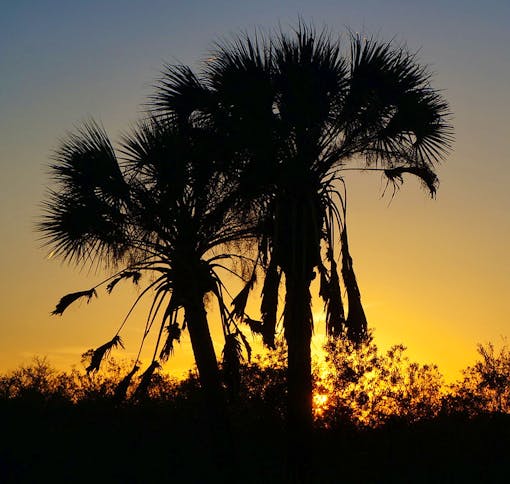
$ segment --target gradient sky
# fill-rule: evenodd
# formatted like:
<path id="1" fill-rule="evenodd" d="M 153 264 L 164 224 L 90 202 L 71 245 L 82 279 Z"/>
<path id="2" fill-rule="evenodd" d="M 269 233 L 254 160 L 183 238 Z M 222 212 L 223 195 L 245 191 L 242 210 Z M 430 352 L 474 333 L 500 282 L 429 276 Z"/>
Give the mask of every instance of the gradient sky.
<path id="1" fill-rule="evenodd" d="M 91 115 L 102 122 L 114 140 L 137 119 L 164 62 L 200 65 L 213 41 L 245 29 L 295 26 L 298 16 L 344 35 L 347 29 L 406 44 L 435 74 L 433 86 L 442 89 L 452 108 L 456 140 L 452 154 L 439 169 L 441 183 L 436 200 L 429 199 L 416 180 L 408 179 L 391 203 L 389 197 L 381 198 L 383 184 L 378 174 L 348 175 L 350 246 L 370 326 L 375 329 L 376 342 L 383 348 L 402 342 L 413 360 L 436 363 L 449 379 L 459 377 L 459 370 L 474 361 L 477 343 L 500 342 L 502 336 L 510 336 L 510 215 L 510 168 L 508 112 L 510 108 L 510 4 L 507 0 L 351 1 L 185 1 L 31 1 L 3 2 L 0 12 L 0 298 L 0 373 L 30 361 L 33 355 L 47 355 L 52 363 L 63 369 L 79 363 L 81 353 L 110 339 L 128 308 L 129 300 L 135 293 L 126 287 L 108 297 L 73 306 L 61 318 L 48 315 L 62 294 L 88 288 L 101 279 L 101 275 L 48 260 L 34 229 L 48 182 L 47 169 L 50 154 L 65 131 Z M 134 357 L 145 316 L 141 310 L 129 324 L 125 335 L 126 351 L 118 357 Z M 188 340 L 184 340 L 168 368 L 181 372 L 190 361 Z M 324 332 L 320 322 L 315 331 Z"/>

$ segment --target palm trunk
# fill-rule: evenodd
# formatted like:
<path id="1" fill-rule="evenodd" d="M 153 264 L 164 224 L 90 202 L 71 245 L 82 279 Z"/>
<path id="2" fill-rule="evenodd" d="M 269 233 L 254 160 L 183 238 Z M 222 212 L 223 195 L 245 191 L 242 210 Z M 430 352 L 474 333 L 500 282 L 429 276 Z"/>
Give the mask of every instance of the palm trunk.
<path id="1" fill-rule="evenodd" d="M 213 344 L 209 330 L 206 312 L 203 300 L 199 300 L 185 305 L 185 316 L 195 360 L 198 370 L 200 381 L 207 400 L 218 405 L 222 400 L 221 395 L 222 393 L 220 375 Z"/>
<path id="2" fill-rule="evenodd" d="M 195 298 L 184 305 L 185 316 L 202 389 L 204 395 L 205 413 L 208 423 L 211 436 L 210 448 L 216 469 L 222 477 L 229 476 L 233 467 L 232 438 L 229 420 L 227 415 L 226 402 L 221 382 L 219 369 L 209 329 L 203 296 Z"/>
<path id="3" fill-rule="evenodd" d="M 298 482 L 306 482 L 310 473 L 310 456 L 313 418 L 312 417 L 312 394 L 311 353 L 312 317 L 311 310 L 310 281 L 306 278 L 286 278 L 286 297 L 284 321 L 285 333 L 288 349 L 288 365 L 287 372 L 288 388 L 289 462 L 290 480 Z"/>

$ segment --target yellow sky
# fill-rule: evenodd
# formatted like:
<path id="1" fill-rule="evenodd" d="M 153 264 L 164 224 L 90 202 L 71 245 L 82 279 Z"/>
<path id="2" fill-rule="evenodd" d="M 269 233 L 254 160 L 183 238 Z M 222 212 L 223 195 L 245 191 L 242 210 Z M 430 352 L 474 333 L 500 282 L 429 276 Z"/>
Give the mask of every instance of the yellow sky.
<path id="1" fill-rule="evenodd" d="M 137 118 L 164 61 L 194 64 L 205 56 L 214 38 L 255 25 L 274 26 L 277 18 L 285 24 L 294 22 L 297 13 L 322 25 L 323 19 L 336 31 L 344 31 L 343 26 L 403 41 L 435 72 L 433 86 L 441 89 L 451 105 L 456 138 L 453 152 L 438 170 L 441 183 L 436 200 L 432 200 L 411 177 L 393 199 L 380 197 L 384 187 L 378 174 L 346 174 L 349 199 L 348 217 L 350 245 L 369 325 L 375 329 L 376 342 L 384 349 L 399 342 L 407 346 L 409 357 L 423 363 L 436 363 L 450 380 L 459 376 L 459 370 L 474 361 L 477 343 L 496 342 L 510 334 L 510 256 L 510 156 L 508 151 L 510 91 L 509 29 L 510 4 L 490 0 L 481 7 L 475 2 L 402 2 L 391 0 L 377 5 L 373 2 L 283 2 L 277 6 L 268 1 L 228 6 L 219 1 L 216 9 L 182 6 L 177 9 L 157 2 L 157 8 L 107 8 L 95 0 L 75 8 L 47 9 L 45 0 L 29 7 L 22 2 L 4 10 L 0 23 L 2 86 L 0 90 L 0 269 L 0 373 L 28 362 L 33 355 L 46 355 L 57 367 L 66 368 L 79 363 L 81 353 L 110 340 L 124 316 L 135 293 L 125 285 L 113 294 L 71 307 L 61 318 L 49 315 L 62 294 L 92 287 L 102 276 L 45 259 L 48 251 L 40 249 L 34 229 L 48 181 L 46 166 L 59 137 L 90 114 L 102 121 L 115 140 Z M 126 350 L 115 355 L 129 358 L 135 356 L 144 321 L 143 307 L 127 325 L 124 337 Z M 168 367 L 181 373 L 191 362 L 188 339 L 184 338 Z M 221 351 L 218 326 L 213 323 L 218 355 Z M 316 302 L 314 312 L 321 313 L 321 302 Z M 315 326 L 318 333 L 324 330 L 320 323 Z"/>

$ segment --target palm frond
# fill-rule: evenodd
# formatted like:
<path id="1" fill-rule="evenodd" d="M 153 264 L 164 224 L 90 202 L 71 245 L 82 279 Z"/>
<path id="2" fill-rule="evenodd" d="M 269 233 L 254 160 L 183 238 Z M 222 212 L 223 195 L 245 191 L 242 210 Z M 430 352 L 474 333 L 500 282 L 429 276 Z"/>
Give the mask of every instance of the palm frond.
<path id="1" fill-rule="evenodd" d="M 121 210 L 98 197 L 96 193 L 91 193 L 85 197 L 66 193 L 59 193 L 55 191 L 50 191 L 48 199 L 44 204 L 45 213 L 36 228 L 42 233 L 44 244 L 53 248 L 53 254 L 66 260 L 73 260 L 80 263 L 97 259 L 105 262 L 118 261 L 125 253 L 128 248 L 126 220 L 126 216 Z"/>
<path id="2" fill-rule="evenodd" d="M 384 174 L 388 179 L 396 188 L 403 183 L 403 179 L 402 175 L 405 173 L 409 173 L 418 177 L 429 191 L 431 196 L 434 197 L 436 193 L 439 182 L 437 175 L 426 165 L 421 166 L 399 167 L 389 168 L 384 170 Z"/>
<path id="3" fill-rule="evenodd" d="M 409 166 L 432 165 L 443 158 L 449 152 L 453 138 L 452 128 L 449 122 L 450 113 L 448 105 L 438 91 L 433 90 L 430 84 L 431 75 L 425 67 L 416 62 L 416 55 L 409 53 L 405 48 L 371 39 L 362 39 L 358 36 L 352 36 L 349 87 L 342 108 L 339 120 L 345 132 L 345 140 L 356 151 L 367 156 L 368 161 L 391 163 L 396 160 L 406 162 Z"/>
<path id="4" fill-rule="evenodd" d="M 223 376 L 224 381 L 231 395 L 235 397 L 239 394 L 241 379 L 240 372 L 240 368 L 242 357 L 242 349 L 241 342 L 239 341 L 237 333 L 230 333 L 225 336 L 225 343 L 222 354 L 223 358 L 222 364 Z"/>
<path id="5" fill-rule="evenodd" d="M 262 335 L 264 334 L 263 329 L 263 322 L 258 320 L 255 320 L 251 318 L 245 316 L 244 321 L 249 327 L 252 332 L 253 333 Z"/>
<path id="6" fill-rule="evenodd" d="M 266 271 L 262 292 L 261 309 L 262 319 L 263 325 L 262 329 L 263 341 L 268 348 L 275 349 L 275 338 L 277 318 L 278 302 L 278 294 L 280 283 L 281 275 L 273 258 L 272 258 Z"/>
<path id="7" fill-rule="evenodd" d="M 165 328 L 167 332 L 167 337 L 163 347 L 160 353 L 160 358 L 163 362 L 168 360 L 169 357 L 172 353 L 174 348 L 173 345 L 175 340 L 180 344 L 181 329 L 179 323 L 173 322 Z"/>
<path id="8" fill-rule="evenodd" d="M 178 65 L 166 65 L 164 69 L 161 77 L 156 84 L 155 94 L 150 97 L 149 108 L 157 115 L 176 116 L 178 121 L 188 121 L 194 111 L 205 111 L 210 104 L 210 93 L 198 77 L 188 66 Z"/>
<path id="9" fill-rule="evenodd" d="M 87 297 L 87 303 L 90 302 L 90 299 L 95 296 L 97 297 L 97 292 L 96 294 L 95 288 L 91 288 L 91 289 L 83 291 L 74 292 L 63 296 L 57 304 L 55 309 L 50 313 L 53 315 L 62 315 L 65 310 L 74 302 L 79 299 Z"/>
<path id="10" fill-rule="evenodd" d="M 108 342 L 99 347 L 93 351 L 91 357 L 89 366 L 86 369 L 87 374 L 99 370 L 101 363 L 105 356 L 109 356 L 108 355 L 112 349 L 118 347 L 125 348 L 120 337 L 117 335 Z"/>
<path id="11" fill-rule="evenodd" d="M 104 128 L 93 119 L 84 123 L 73 132 L 68 132 L 66 137 L 62 138 L 59 146 L 53 154 L 54 163 L 50 167 L 54 179 L 70 191 L 101 188 L 107 194 L 120 196 L 126 194 L 126 185 L 122 176 L 114 149 Z"/>
<path id="12" fill-rule="evenodd" d="M 234 297 L 231 304 L 233 307 L 232 314 L 236 317 L 240 319 L 244 318 L 245 310 L 250 290 L 252 289 L 256 281 L 256 275 L 254 270 L 249 280 L 248 280 L 243 288 L 236 297 Z"/>
<path id="13" fill-rule="evenodd" d="M 133 283 L 137 285 L 141 277 L 141 272 L 137 271 L 123 271 L 119 276 L 114 279 L 107 285 L 106 289 L 108 293 L 111 293 L 114 288 L 120 281 L 124 279 L 131 278 Z"/>
<path id="14" fill-rule="evenodd" d="M 133 397 L 136 400 L 141 401 L 147 397 L 149 388 L 155 371 L 161 367 L 157 361 L 153 361 L 141 376 L 140 381 L 137 387 L 134 392 Z"/>
<path id="15" fill-rule="evenodd" d="M 348 304 L 348 314 L 345 323 L 348 338 L 352 341 L 357 344 L 361 343 L 366 337 L 367 333 L 367 321 L 361 301 L 361 297 L 353 267 L 353 263 L 349 251 L 346 226 L 344 225 L 341 236 L 342 267 L 341 272 L 347 294 Z"/>
<path id="16" fill-rule="evenodd" d="M 326 333 L 328 336 L 337 337 L 341 335 L 346 323 L 344 309 L 342 300 L 339 276 L 336 262 L 333 257 L 332 250 L 328 257 L 330 260 L 330 273 L 328 277 L 326 268 L 322 264 L 319 266 L 320 278 L 320 295 L 323 299 L 325 303 L 326 313 Z"/>
<path id="17" fill-rule="evenodd" d="M 240 337 L 246 351 L 248 362 L 252 361 L 251 360 L 252 350 L 251 346 L 248 341 L 246 337 L 242 332 L 242 331 L 238 329 L 237 333 L 239 337 Z"/>
<path id="18" fill-rule="evenodd" d="M 122 402 L 126 397 L 128 389 L 133 377 L 140 368 L 138 365 L 134 365 L 132 369 L 119 383 L 115 389 L 114 396 L 115 401 Z"/>

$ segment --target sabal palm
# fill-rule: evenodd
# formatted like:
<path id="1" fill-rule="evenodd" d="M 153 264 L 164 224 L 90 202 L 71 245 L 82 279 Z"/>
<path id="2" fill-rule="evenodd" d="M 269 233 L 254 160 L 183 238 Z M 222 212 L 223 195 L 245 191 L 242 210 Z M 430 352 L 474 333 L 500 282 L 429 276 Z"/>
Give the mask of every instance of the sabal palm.
<path id="1" fill-rule="evenodd" d="M 223 397 L 216 357 L 207 321 L 204 297 L 211 292 L 221 299 L 222 287 L 217 271 L 221 267 L 229 268 L 233 256 L 226 248 L 230 243 L 242 241 L 247 233 L 232 214 L 230 198 L 235 186 L 216 169 L 215 152 L 203 140 L 209 136 L 206 130 L 196 126 L 178 127 L 169 119 L 150 119 L 140 123 L 132 133 L 124 137 L 121 146 L 124 161 L 121 163 L 104 130 L 95 123 L 88 123 L 61 143 L 51 169 L 57 185 L 50 193 L 40 230 L 57 255 L 77 264 L 97 262 L 114 268 L 117 275 L 110 279 L 110 290 L 120 278 L 149 273 L 148 282 L 140 295 L 154 294 L 144 338 L 158 317 L 159 345 L 164 327 L 168 328 L 167 341 L 160 351 L 160 359 L 168 357 L 173 341 L 178 338 L 180 325 L 183 321 L 188 329 L 200 379 L 213 417 L 222 418 Z M 105 345 L 90 365 L 90 369 L 98 369 Z M 230 332 L 229 320 L 223 312 L 224 331 Z M 158 346 L 148 372 L 154 371 Z M 55 311 L 61 314 L 65 306 Z M 88 291 L 76 294 L 92 294 Z"/>
<path id="2" fill-rule="evenodd" d="M 364 337 L 366 323 L 348 249 L 345 222 L 345 196 L 337 190 L 344 168 L 380 170 L 392 184 L 399 185 L 405 172 L 419 176 L 433 195 L 438 183 L 433 167 L 449 150 L 452 133 L 447 121 L 448 105 L 430 85 L 428 72 L 404 49 L 384 43 L 352 37 L 348 54 L 342 51 L 343 46 L 325 33 L 301 25 L 291 36 L 281 33 L 272 38 L 245 36 L 218 46 L 199 76 L 187 68 L 169 67 L 153 100 L 156 112 L 175 115 L 182 122 L 200 116 L 214 126 L 223 145 L 229 148 L 230 169 L 238 174 L 243 196 L 250 199 L 259 212 L 262 228 L 260 248 L 268 267 L 263 293 L 262 310 L 265 325 L 274 328 L 279 270 L 285 275 L 286 289 L 284 323 L 288 354 L 289 420 L 295 428 L 310 429 L 312 417 L 310 346 L 312 327 L 310 285 L 317 267 L 321 275 L 321 293 L 328 301 L 328 320 L 333 331 L 345 329 L 352 339 L 359 341 Z M 340 228 L 342 251 L 342 276 L 348 293 L 349 315 L 344 320 L 334 253 L 335 227 Z"/>

